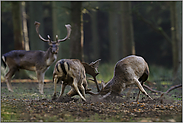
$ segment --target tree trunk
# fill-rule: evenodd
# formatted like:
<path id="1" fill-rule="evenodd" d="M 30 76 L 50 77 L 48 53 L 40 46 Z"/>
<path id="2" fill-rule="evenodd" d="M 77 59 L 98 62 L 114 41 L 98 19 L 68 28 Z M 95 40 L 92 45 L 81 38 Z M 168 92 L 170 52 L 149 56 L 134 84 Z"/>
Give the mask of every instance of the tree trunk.
<path id="1" fill-rule="evenodd" d="M 94 60 L 98 59 L 100 57 L 100 53 L 99 44 L 100 46 L 99 42 L 98 27 L 97 22 L 98 24 L 97 13 L 96 11 L 93 11 L 90 13 L 91 17 L 91 24 L 92 38 L 91 45 L 90 45 L 92 48 L 91 59 Z"/>
<path id="2" fill-rule="evenodd" d="M 21 2 L 11 2 L 12 10 L 13 22 L 13 26 L 14 38 L 15 50 L 23 50 L 25 49 L 24 44 L 23 35 L 22 28 L 21 13 Z M 25 71 L 23 70 L 24 71 L 20 71 L 15 73 L 15 77 L 14 78 L 16 79 L 29 78 Z"/>
<path id="3" fill-rule="evenodd" d="M 71 24 L 72 28 L 71 41 L 70 39 L 71 43 L 71 58 L 74 58 L 82 60 L 82 50 L 83 46 L 82 48 L 83 45 L 81 41 L 81 13 L 82 15 L 81 10 L 82 2 L 71 2 Z"/>
<path id="4" fill-rule="evenodd" d="M 176 28 L 177 26 L 177 32 L 178 46 L 178 68 L 177 72 L 179 73 L 177 73 L 180 78 L 182 78 L 182 71 L 181 73 L 182 69 L 182 1 L 177 1 L 176 4 L 176 9 L 177 13 L 176 11 L 177 18 L 177 22 L 175 23 L 177 23 Z"/>
<path id="5" fill-rule="evenodd" d="M 22 22 L 23 38 L 25 43 L 25 50 L 29 51 L 30 50 L 29 45 L 28 31 L 27 24 L 26 12 L 25 8 L 26 6 L 26 2 L 21 2 L 21 8 Z"/>
<path id="6" fill-rule="evenodd" d="M 39 39 L 38 35 L 37 35 L 34 23 L 36 21 L 40 22 L 41 24 L 39 28 L 39 32 L 42 36 L 43 38 L 47 39 L 47 35 L 42 35 L 44 34 L 43 32 L 44 28 L 43 19 L 43 11 L 42 2 L 37 2 L 37 1 L 35 2 L 29 2 L 29 12 L 30 18 L 29 16 L 30 20 L 29 26 L 29 30 L 30 34 L 29 32 L 30 46 L 31 50 L 45 50 L 44 45 L 45 47 L 45 42 L 43 42 L 43 41 Z"/>
<path id="7" fill-rule="evenodd" d="M 125 57 L 132 54 L 135 54 L 135 46 L 134 39 L 133 28 L 132 17 L 131 6 L 131 2 L 121 2 L 121 15 L 122 31 L 122 55 L 123 53 L 122 57 Z"/>
<path id="8" fill-rule="evenodd" d="M 13 27 L 14 39 L 15 49 L 18 50 L 24 50 L 24 45 L 23 36 L 21 23 L 21 19 L 20 6 L 20 2 L 11 2 L 12 11 L 13 21 Z"/>
<path id="9" fill-rule="evenodd" d="M 180 29 L 178 29 L 182 26 L 181 25 L 178 19 L 178 16 L 181 20 L 180 15 L 181 17 L 181 13 L 180 12 L 182 11 L 177 11 L 176 4 L 176 2 L 170 2 L 170 7 L 171 23 L 171 34 L 172 46 L 173 62 L 173 75 L 175 79 L 177 76 L 178 68 L 182 66 L 180 66 L 181 64 L 181 56 L 180 58 L 181 54 L 180 56 L 181 52 L 181 42 L 180 31 L 179 33 Z"/>
<path id="10" fill-rule="evenodd" d="M 112 2 L 110 5 L 111 11 L 109 13 L 109 35 L 110 41 L 109 39 L 110 47 L 109 45 L 110 49 L 110 62 L 112 63 L 116 63 L 120 58 L 119 59 L 120 54 L 119 49 L 120 49 L 120 45 L 119 42 L 121 41 L 119 36 L 120 34 L 119 22 L 120 18 L 119 12 L 120 10 L 119 11 L 120 7 L 119 2 Z"/>
<path id="11" fill-rule="evenodd" d="M 52 11 L 53 27 L 53 38 L 54 36 L 54 39 L 57 34 L 60 40 L 61 39 L 65 37 L 67 35 L 67 31 L 65 27 L 65 24 L 69 24 L 70 22 L 70 4 L 72 3 L 68 2 L 60 2 L 62 1 L 56 2 L 57 1 L 53 2 L 52 3 Z M 69 58 L 70 54 L 69 50 L 70 40 L 66 40 L 68 41 L 62 43 L 62 42 L 60 43 L 59 48 L 58 59 Z M 72 36 L 72 32 L 71 30 L 71 34 Z"/>

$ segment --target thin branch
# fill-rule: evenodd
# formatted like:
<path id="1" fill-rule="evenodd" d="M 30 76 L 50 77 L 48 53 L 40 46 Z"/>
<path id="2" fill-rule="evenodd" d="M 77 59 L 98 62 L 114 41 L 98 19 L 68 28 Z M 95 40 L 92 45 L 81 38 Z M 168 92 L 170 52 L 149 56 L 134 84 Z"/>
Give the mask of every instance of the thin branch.
<path id="1" fill-rule="evenodd" d="M 181 88 L 182 86 L 182 84 L 176 85 L 171 87 L 165 92 L 154 90 L 148 86 L 144 84 L 143 83 L 143 87 L 144 87 L 154 93 L 162 93 L 160 97 L 164 96 L 163 95 L 168 93 L 173 90 L 177 88 Z"/>
<path id="2" fill-rule="evenodd" d="M 154 90 L 148 86 L 144 84 L 143 83 L 143 87 L 144 87 L 154 93 L 164 93 L 161 91 Z"/>
<path id="3" fill-rule="evenodd" d="M 166 94 L 175 89 L 178 88 L 182 87 L 182 84 L 177 85 L 173 86 L 172 87 L 167 90 L 167 91 L 162 94 L 161 93 L 161 97 L 165 94 Z"/>

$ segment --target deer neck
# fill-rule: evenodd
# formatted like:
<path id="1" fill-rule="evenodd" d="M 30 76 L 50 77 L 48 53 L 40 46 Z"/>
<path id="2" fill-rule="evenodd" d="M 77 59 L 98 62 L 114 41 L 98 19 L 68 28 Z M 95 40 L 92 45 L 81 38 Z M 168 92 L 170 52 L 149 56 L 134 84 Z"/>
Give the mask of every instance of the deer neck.
<path id="1" fill-rule="evenodd" d="M 114 77 L 109 81 L 108 81 L 104 88 L 109 88 L 115 84 L 117 80 L 116 77 Z"/>
<path id="2" fill-rule="evenodd" d="M 121 80 L 118 76 L 114 76 L 111 80 L 107 82 L 107 83 L 102 90 L 102 94 L 104 94 L 104 95 L 110 91 L 115 91 L 113 92 L 120 93 L 123 87 L 124 89 L 125 87 L 125 83 L 122 83 Z"/>
<path id="3" fill-rule="evenodd" d="M 48 48 L 47 52 L 46 50 L 45 58 L 46 64 L 49 66 L 54 62 L 57 60 L 57 54 L 53 54 L 51 51 L 51 48 Z"/>

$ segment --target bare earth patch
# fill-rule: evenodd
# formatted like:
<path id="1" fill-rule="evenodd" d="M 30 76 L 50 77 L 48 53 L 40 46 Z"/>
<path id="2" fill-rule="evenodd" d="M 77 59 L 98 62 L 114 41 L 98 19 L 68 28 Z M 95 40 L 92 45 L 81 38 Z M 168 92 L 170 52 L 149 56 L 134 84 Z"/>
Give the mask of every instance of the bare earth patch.
<path id="1" fill-rule="evenodd" d="M 162 99 L 159 98 L 159 95 L 150 93 L 154 100 L 150 100 L 142 96 L 139 100 L 139 102 L 134 102 L 136 95 L 134 92 L 127 100 L 125 93 L 124 94 L 124 98 L 118 97 L 115 99 L 101 100 L 99 96 L 93 96 L 87 95 L 87 103 L 82 102 L 79 96 L 77 96 L 70 98 L 65 96 L 58 102 L 51 100 L 51 96 L 53 92 L 52 83 L 45 85 L 45 89 L 48 96 L 43 97 L 32 95 L 39 90 L 26 90 L 27 84 L 22 84 L 20 88 L 25 86 L 25 90 L 20 90 L 27 94 L 32 93 L 31 96 L 19 97 L 11 96 L 17 94 L 8 92 L 4 93 L 2 92 L 6 89 L 4 85 L 1 85 L 1 112 L 2 117 L 1 121 L 7 122 L 10 121 L 6 119 L 5 115 L 7 112 L 12 113 L 13 118 L 13 114 L 20 114 L 15 118 L 15 121 L 38 122 L 42 121 L 47 122 L 56 122 L 54 121 L 60 122 L 67 121 L 72 122 L 76 121 L 85 122 L 83 121 L 92 122 L 105 122 L 110 121 L 121 122 L 126 121 L 137 122 L 150 122 L 150 121 L 154 122 L 158 121 L 159 122 L 182 122 L 182 97 L 177 100 L 169 97 L 174 94 L 172 93 Z M 7 111 L 7 107 L 11 108 L 11 111 Z M 14 88 L 16 87 L 14 84 Z"/>

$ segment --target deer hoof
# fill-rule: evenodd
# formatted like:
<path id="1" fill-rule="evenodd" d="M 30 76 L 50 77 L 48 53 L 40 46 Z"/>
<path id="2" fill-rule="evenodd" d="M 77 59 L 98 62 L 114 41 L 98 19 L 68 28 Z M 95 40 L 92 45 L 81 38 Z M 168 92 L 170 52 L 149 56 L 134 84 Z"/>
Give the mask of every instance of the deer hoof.
<path id="1" fill-rule="evenodd" d="M 57 99 L 56 96 L 56 95 L 55 93 L 52 97 L 52 99 L 53 101 Z"/>

